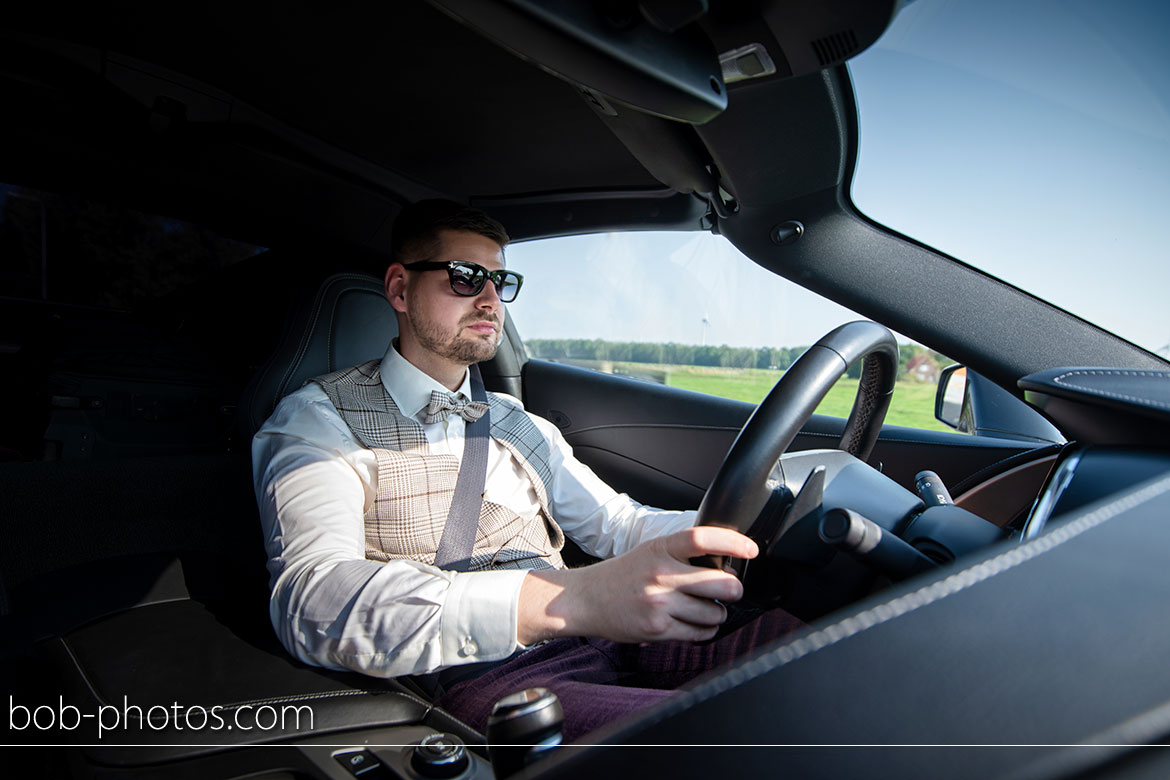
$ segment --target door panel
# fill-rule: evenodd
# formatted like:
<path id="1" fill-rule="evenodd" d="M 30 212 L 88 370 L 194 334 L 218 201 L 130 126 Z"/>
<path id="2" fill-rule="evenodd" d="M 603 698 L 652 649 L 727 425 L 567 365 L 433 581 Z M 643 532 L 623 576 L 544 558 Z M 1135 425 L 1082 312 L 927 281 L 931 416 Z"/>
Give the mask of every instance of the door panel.
<path id="1" fill-rule="evenodd" d="M 540 360 L 527 360 L 522 371 L 526 409 L 556 422 L 579 458 L 616 489 L 646 503 L 667 508 L 696 508 L 737 434 L 755 407 L 751 404 Z M 981 472 L 989 477 L 997 473 L 997 464 L 1013 461 L 1034 448 L 1026 443 L 886 425 L 870 460 L 895 481 L 912 490 L 915 473 L 928 468 L 936 471 L 947 485 L 958 485 Z M 790 451 L 835 447 L 845 423 L 843 419 L 814 414 L 791 446 Z"/>

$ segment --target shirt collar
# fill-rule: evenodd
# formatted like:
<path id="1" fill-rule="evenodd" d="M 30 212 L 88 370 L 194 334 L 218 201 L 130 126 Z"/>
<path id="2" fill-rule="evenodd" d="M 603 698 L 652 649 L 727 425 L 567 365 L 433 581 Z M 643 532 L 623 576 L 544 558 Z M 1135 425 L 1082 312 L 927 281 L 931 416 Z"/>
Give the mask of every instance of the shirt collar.
<path id="1" fill-rule="evenodd" d="M 447 393 L 452 392 L 401 356 L 396 347 L 396 339 L 389 346 L 381 363 L 380 372 L 383 385 L 402 414 L 410 418 L 421 419 L 430 399 L 431 392 L 436 390 Z M 469 372 L 465 370 L 464 379 L 455 394 L 464 396 L 467 400 L 471 400 Z"/>

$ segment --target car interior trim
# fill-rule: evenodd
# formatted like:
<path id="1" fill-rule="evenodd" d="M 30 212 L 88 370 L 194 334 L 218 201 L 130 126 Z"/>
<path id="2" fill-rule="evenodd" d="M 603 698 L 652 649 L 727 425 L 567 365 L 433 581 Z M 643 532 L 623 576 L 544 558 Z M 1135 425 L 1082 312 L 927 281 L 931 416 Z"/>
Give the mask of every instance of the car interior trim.
<path id="1" fill-rule="evenodd" d="M 413 563 L 379 567 L 388 590 L 378 591 L 355 511 L 376 473 L 367 454 L 291 445 L 273 463 L 251 462 L 253 434 L 281 400 L 314 377 L 382 357 L 398 328 L 382 282 L 407 204 L 438 197 L 483 210 L 507 229 L 506 266 L 529 276 L 523 299 L 499 313 L 498 349 L 480 366 L 486 390 L 510 394 L 600 481 L 645 507 L 694 511 L 715 526 L 727 517 L 762 550 L 748 567 L 726 561 L 745 587 L 725 629 L 770 609 L 800 621 L 747 655 L 711 669 L 645 709 L 615 717 L 517 772 L 528 780 L 743 775 L 844 776 L 1056 777 L 1087 774 L 1170 776 L 1170 755 L 1142 743 L 1082 749 L 1092 741 L 1154 743 L 1170 739 L 1170 576 L 1170 360 L 1160 290 L 1158 188 L 1145 186 L 1170 164 L 1170 140 L 1153 132 L 1167 87 L 1169 8 L 1132 4 L 958 4 L 941 0 L 412 0 L 388 3 L 119 3 L 16 3 L 1 22 L 0 361 L 7 370 L 0 452 L 0 696 L 9 700 L 7 742 L 31 755 L 29 776 L 124 780 L 423 777 L 414 744 L 433 737 L 471 747 L 459 780 L 509 775 L 489 762 L 490 722 L 409 676 L 380 676 L 423 656 L 399 639 L 403 613 L 427 626 L 425 655 L 448 657 L 443 603 L 400 588 Z M 802 346 L 838 322 L 883 329 L 883 354 L 823 395 L 820 379 L 858 350 Z M 477 298 L 445 296 L 410 321 L 457 345 Z M 722 81 L 718 55 L 750 46 L 776 66 L 740 61 L 756 78 Z M 258 728 L 255 708 L 308 705 L 312 722 Z M 89 715 L 70 729 L 64 712 L 119 707 L 129 727 L 111 731 Z M 301 648 L 305 609 L 342 652 Z M 469 652 L 499 634 L 500 620 L 481 620 L 454 643 Z M 262 483 L 303 455 L 305 487 Z M 355 624 L 347 593 L 373 586 L 377 604 Z M 199 726 L 207 707 L 242 716 L 235 729 Z M 572 568 L 596 561 L 568 538 L 562 560 Z M 768 751 L 670 750 L 661 746 L 752 745 Z M 571 529 L 584 502 L 551 503 Z M 337 520 L 320 535 L 311 515 L 324 506 Z M 953 360 L 963 386 L 935 382 Z M 624 562 L 664 551 L 657 541 Z"/>
<path id="2" fill-rule="evenodd" d="M 616 724 L 597 738 L 601 743 L 624 742 L 627 735 L 623 730 L 640 731 L 751 680 L 846 641 L 858 635 L 973 588 L 1043 556 L 1090 531 L 1122 515 L 1170 492 L 1170 477 L 1162 476 L 1146 482 L 1088 511 L 1074 516 L 1043 536 L 1026 543 L 998 549 L 988 558 L 963 568 L 941 568 L 933 581 L 871 605 L 745 662 L 740 663 L 665 701 L 635 724 Z M 545 769 L 557 769 L 553 758 Z"/>
<path id="3" fill-rule="evenodd" d="M 1056 467 L 1047 486 L 1037 498 L 1033 508 L 1024 524 L 1021 535 L 1021 541 L 1026 542 L 1038 537 L 1043 531 L 1056 506 L 1074 478 L 1077 469 L 1085 452 L 1084 448 L 1072 447 Z"/>
<path id="4" fill-rule="evenodd" d="M 1034 504 L 1035 498 L 1057 459 L 1057 454 L 1052 454 L 1045 457 L 1028 461 L 996 474 L 958 496 L 954 504 L 1004 528 Z"/>

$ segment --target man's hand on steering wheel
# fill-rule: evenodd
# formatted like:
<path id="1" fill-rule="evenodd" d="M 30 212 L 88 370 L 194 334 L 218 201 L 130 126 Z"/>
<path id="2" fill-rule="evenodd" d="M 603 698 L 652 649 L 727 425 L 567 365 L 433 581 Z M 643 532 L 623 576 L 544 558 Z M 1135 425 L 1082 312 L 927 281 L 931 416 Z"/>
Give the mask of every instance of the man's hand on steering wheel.
<path id="1" fill-rule="evenodd" d="M 737 602 L 743 595 L 743 586 L 734 575 L 715 569 L 690 564 L 690 559 L 706 555 L 753 559 L 760 551 L 755 542 L 734 530 L 712 526 L 691 528 L 645 542 L 624 554 L 580 569 L 529 572 L 521 592 L 517 639 L 523 644 L 560 636 L 593 636 L 620 642 L 652 642 L 672 640 L 702 641 L 712 638 L 728 615 L 723 603 Z"/>

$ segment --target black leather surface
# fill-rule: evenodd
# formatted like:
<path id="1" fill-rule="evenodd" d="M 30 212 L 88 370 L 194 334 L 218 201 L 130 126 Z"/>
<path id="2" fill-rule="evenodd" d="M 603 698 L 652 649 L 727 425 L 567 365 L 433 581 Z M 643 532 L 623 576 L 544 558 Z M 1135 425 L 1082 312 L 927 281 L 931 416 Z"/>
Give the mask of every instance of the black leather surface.
<path id="1" fill-rule="evenodd" d="M 83 564 L 52 572 L 24 583 L 14 590 L 15 598 L 22 608 L 20 614 L 12 617 L 13 631 L 0 646 L 9 640 L 26 644 L 71 632 L 91 622 L 137 607 L 192 599 L 218 599 L 233 598 L 242 602 L 265 603 L 267 599 L 266 577 L 260 558 L 242 555 L 231 557 L 200 552 L 180 552 L 122 556 Z"/>
<path id="2" fill-rule="evenodd" d="M 284 334 L 274 353 L 251 382 L 242 401 L 239 426 L 241 441 L 248 441 L 285 395 L 299 388 L 310 378 L 381 357 L 398 331 L 396 317 L 384 294 L 382 282 L 374 277 L 357 273 L 335 274 L 323 281 L 312 299 L 296 306 L 291 314 Z"/>
<path id="3" fill-rule="evenodd" d="M 1170 436 L 1170 371 L 1099 368 L 1058 368 L 1035 373 L 1020 379 L 1018 383 L 1028 401 L 1057 423 L 1068 438 L 1096 444 L 1144 445 L 1161 448 Z"/>
<path id="4" fill-rule="evenodd" d="M 1132 370 L 1109 368 L 1057 368 L 1031 374 L 1020 379 L 1018 385 L 1025 391 L 1077 400 L 1095 401 L 1101 404 L 1134 411 L 1144 416 L 1170 422 L 1170 371 Z"/>
<path id="5" fill-rule="evenodd" d="M 63 736 L 72 744 L 159 746 L 147 749 L 97 751 L 103 762 L 143 763 L 215 751 L 225 746 L 286 739 L 338 730 L 421 722 L 428 708 L 426 703 L 393 682 L 310 667 L 293 660 L 273 637 L 263 602 L 243 611 L 227 603 L 203 603 L 183 600 L 141 606 L 91 623 L 45 644 L 44 651 L 62 671 L 61 687 L 65 700 L 87 713 L 105 712 L 107 729 L 99 734 L 97 717 Z M 286 707 L 302 707 L 299 723 Z M 277 722 L 280 712 L 289 713 Z"/>

